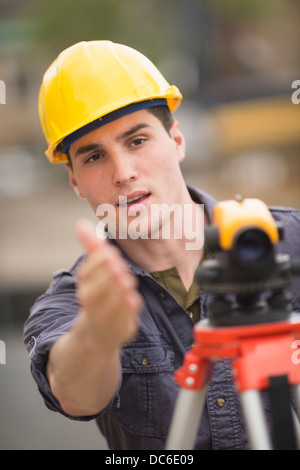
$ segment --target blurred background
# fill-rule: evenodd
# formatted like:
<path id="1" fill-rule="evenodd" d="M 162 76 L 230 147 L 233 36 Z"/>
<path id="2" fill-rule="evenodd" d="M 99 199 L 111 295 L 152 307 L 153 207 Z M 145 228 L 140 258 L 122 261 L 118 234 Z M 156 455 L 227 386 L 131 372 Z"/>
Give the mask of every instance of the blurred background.
<path id="1" fill-rule="evenodd" d="M 0 241 L 0 338 L 6 344 L 6 364 L 0 364 L 0 449 L 105 449 L 106 445 L 93 423 L 78 423 L 70 421 L 46 409 L 30 375 L 28 357 L 22 342 L 22 328 L 34 299 L 49 285 L 54 270 L 70 267 L 82 251 L 74 235 L 74 225 L 81 216 L 95 219 L 88 206 L 75 196 L 68 184 L 67 174 L 63 165 L 50 165 L 44 155 L 45 144 L 37 116 L 37 95 L 44 71 L 63 49 L 82 40 L 107 39 L 134 47 L 150 58 L 172 84 L 177 84 L 184 96 L 184 101 L 176 114 L 187 140 L 187 156 L 182 168 L 187 182 L 197 185 L 219 199 L 230 198 L 239 193 L 246 197 L 257 197 L 272 205 L 285 205 L 300 208 L 300 106 L 292 103 L 292 83 L 300 78 L 300 4 L 298 0 L 155 0 L 144 2 L 137 0 L 0 0 L 0 78 L 6 86 L 1 88 L 0 105 L 0 206 L 1 210 Z"/>

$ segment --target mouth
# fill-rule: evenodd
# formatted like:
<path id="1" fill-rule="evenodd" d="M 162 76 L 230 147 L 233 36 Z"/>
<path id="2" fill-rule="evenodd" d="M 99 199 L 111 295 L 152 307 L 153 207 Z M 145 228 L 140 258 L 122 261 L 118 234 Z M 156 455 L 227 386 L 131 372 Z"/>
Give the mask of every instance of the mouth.
<path id="1" fill-rule="evenodd" d="M 137 192 L 124 196 L 119 196 L 119 200 L 117 204 L 118 207 L 127 207 L 127 208 L 131 207 L 136 204 L 139 204 L 144 202 L 151 196 L 150 192 Z"/>

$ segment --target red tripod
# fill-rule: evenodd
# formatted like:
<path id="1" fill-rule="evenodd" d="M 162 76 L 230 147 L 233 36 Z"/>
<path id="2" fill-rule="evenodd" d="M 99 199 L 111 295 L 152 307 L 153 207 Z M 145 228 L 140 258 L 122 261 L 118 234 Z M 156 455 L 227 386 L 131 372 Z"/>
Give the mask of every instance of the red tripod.
<path id="1" fill-rule="evenodd" d="M 293 389 L 299 416 L 293 414 L 293 420 L 295 428 L 295 439 L 300 449 L 300 433 L 299 429 L 300 411 L 300 361 L 295 360 L 295 348 L 300 342 L 300 315 L 292 314 L 288 320 L 284 321 L 243 326 L 215 327 L 210 326 L 208 320 L 201 321 L 194 328 L 194 346 L 186 355 L 183 365 L 176 373 L 175 379 L 181 388 L 172 423 L 166 449 L 192 449 L 194 445 L 197 431 L 205 401 L 206 390 L 215 362 L 222 358 L 232 359 L 232 370 L 237 391 L 240 395 L 242 407 L 251 445 L 255 450 L 272 448 L 271 441 L 264 419 L 263 411 L 260 405 L 259 391 L 268 388 L 273 378 L 280 376 L 286 376 L 289 384 Z"/>
<path id="2" fill-rule="evenodd" d="M 205 290 L 214 297 L 208 306 L 207 320 L 201 321 L 194 327 L 194 346 L 185 356 L 183 365 L 176 373 L 175 379 L 181 387 L 167 443 L 167 449 L 193 449 L 206 396 L 206 389 L 213 370 L 214 363 L 222 359 L 230 359 L 236 388 L 239 394 L 252 449 L 272 449 L 271 441 L 260 404 L 260 391 L 268 389 L 273 409 L 274 433 L 273 440 L 275 449 L 287 449 L 300 447 L 300 353 L 297 361 L 294 348 L 300 346 L 300 314 L 291 313 L 292 307 L 289 294 L 285 290 L 289 285 L 293 275 L 300 275 L 300 260 L 292 259 L 287 255 L 276 254 L 275 247 L 284 234 L 283 227 L 274 220 L 265 204 L 255 199 L 244 199 L 239 196 L 233 201 L 223 201 L 214 207 L 212 225 L 206 227 L 205 240 L 205 251 L 215 253 L 212 258 L 203 262 L 196 274 L 197 279 Z M 290 406 L 290 393 L 294 394 L 299 417 Z"/>

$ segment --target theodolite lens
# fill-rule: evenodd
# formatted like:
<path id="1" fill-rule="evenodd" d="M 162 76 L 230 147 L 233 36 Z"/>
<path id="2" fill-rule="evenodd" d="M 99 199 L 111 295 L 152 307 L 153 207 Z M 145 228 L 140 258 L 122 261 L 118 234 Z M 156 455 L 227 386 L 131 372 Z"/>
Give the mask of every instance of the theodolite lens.
<path id="1" fill-rule="evenodd" d="M 266 233 L 261 230 L 257 229 L 248 229 L 238 236 L 235 246 L 236 255 L 242 263 L 258 263 L 267 259 L 270 254 L 272 247 L 271 242 L 269 238 Z"/>

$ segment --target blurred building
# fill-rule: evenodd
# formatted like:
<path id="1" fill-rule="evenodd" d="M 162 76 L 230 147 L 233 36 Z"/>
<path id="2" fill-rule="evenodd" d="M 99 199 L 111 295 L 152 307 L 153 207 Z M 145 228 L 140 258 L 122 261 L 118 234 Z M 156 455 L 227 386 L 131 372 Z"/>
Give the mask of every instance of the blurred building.
<path id="1" fill-rule="evenodd" d="M 37 97 L 43 73 L 60 50 L 76 41 L 98 37 L 100 31 L 112 40 L 126 43 L 139 49 L 155 61 L 170 82 L 177 84 L 184 94 L 184 101 L 177 115 L 187 139 L 187 157 L 181 166 L 187 181 L 200 186 L 220 199 L 233 197 L 236 193 L 263 198 L 267 203 L 300 207 L 299 163 L 300 129 L 300 106 L 292 103 L 292 82 L 300 78 L 298 49 L 300 8 L 295 0 L 232 1 L 226 5 L 222 0 L 188 0 L 183 3 L 177 0 L 167 0 L 162 4 L 157 0 L 147 3 L 130 0 L 123 2 L 96 0 L 56 1 L 42 3 L 36 0 L 0 0 L 0 78 L 6 85 L 6 104 L 0 104 L 0 202 L 2 221 L 0 233 L 1 279 L 0 294 L 7 305 L 0 318 L 26 317 L 31 299 L 49 284 L 52 272 L 61 267 L 69 268 L 81 250 L 74 236 L 74 225 L 79 217 L 95 218 L 89 208 L 75 197 L 69 186 L 64 166 L 50 166 L 44 155 L 45 144 L 38 120 Z M 7 306 L 16 304 L 22 304 L 11 311 Z M 24 303 L 29 294 L 30 302 Z M 142 21 L 146 17 L 154 21 Z"/>
<path id="2" fill-rule="evenodd" d="M 78 218 L 85 217 L 95 220 L 91 211 L 83 201 L 78 200 L 69 186 L 64 166 L 51 166 L 44 155 L 45 145 L 37 115 L 37 96 L 43 73 L 59 51 L 77 41 L 99 38 L 125 43 L 138 49 L 154 60 L 170 82 L 177 84 L 184 94 L 184 102 L 176 114 L 187 139 L 187 156 L 182 166 L 187 182 L 198 185 L 220 199 L 231 198 L 237 193 L 264 199 L 268 204 L 300 207 L 300 106 L 292 103 L 292 82 L 300 78 L 298 43 L 299 37 L 300 4 L 295 0 L 235 0 L 228 2 L 221 0 L 154 0 L 150 2 L 109 0 L 53 0 L 47 3 L 36 0 L 0 0 L 0 78 L 5 84 L 6 104 L 0 104 L 0 200 L 1 218 L 0 241 L 0 328 L 13 327 L 16 331 L 20 348 L 22 326 L 33 300 L 47 287 L 55 270 L 70 267 L 82 251 L 74 235 L 74 226 Z"/>

